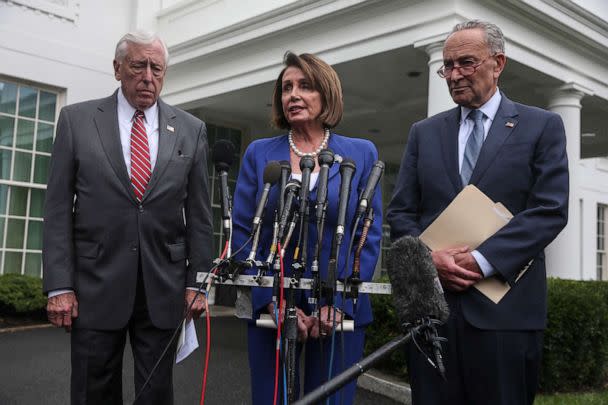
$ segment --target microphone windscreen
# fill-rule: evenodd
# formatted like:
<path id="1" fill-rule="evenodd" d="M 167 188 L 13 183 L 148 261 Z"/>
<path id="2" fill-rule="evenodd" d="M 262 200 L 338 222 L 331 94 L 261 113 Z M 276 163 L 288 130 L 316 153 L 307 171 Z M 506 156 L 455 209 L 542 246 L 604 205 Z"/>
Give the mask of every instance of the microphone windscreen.
<path id="1" fill-rule="evenodd" d="M 235 148 L 234 144 L 228 140 L 219 140 L 213 145 L 212 159 L 215 165 L 218 170 L 223 170 L 228 171 L 233 162 L 234 158 Z"/>
<path id="2" fill-rule="evenodd" d="M 291 165 L 289 161 L 285 160 L 281 160 L 280 162 L 281 168 L 289 173 L 291 173 Z"/>
<path id="3" fill-rule="evenodd" d="M 392 244 L 387 257 L 387 268 L 393 291 L 393 302 L 399 318 L 402 324 L 415 322 L 425 317 L 430 317 L 445 323 L 449 315 L 449 311 L 439 279 L 429 251 L 420 239 L 412 236 L 404 236 Z"/>
<path id="4" fill-rule="evenodd" d="M 317 157 L 319 165 L 321 166 L 325 164 L 330 166 L 333 164 L 334 160 L 334 154 L 332 150 L 327 148 L 318 153 L 318 157 Z"/>
<path id="5" fill-rule="evenodd" d="M 303 171 L 306 169 L 314 170 L 315 164 L 314 158 L 310 156 L 303 156 L 300 160 L 300 161 L 299 165 L 301 170 Z"/>
<path id="6" fill-rule="evenodd" d="M 355 161 L 349 158 L 343 158 L 340 164 L 340 172 L 342 173 L 346 170 L 356 170 L 356 166 Z"/>
<path id="7" fill-rule="evenodd" d="M 264 170 L 263 177 L 263 181 L 266 185 L 268 183 L 272 184 L 276 183 L 279 179 L 281 175 L 281 165 L 278 161 L 274 160 L 268 162 Z"/>

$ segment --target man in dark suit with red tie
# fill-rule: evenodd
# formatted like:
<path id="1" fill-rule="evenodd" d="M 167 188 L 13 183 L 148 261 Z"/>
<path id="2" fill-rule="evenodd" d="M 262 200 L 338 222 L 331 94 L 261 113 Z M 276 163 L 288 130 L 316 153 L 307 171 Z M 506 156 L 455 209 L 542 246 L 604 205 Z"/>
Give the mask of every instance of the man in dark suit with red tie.
<path id="1" fill-rule="evenodd" d="M 408 366 L 414 404 L 480 404 L 533 404 L 541 356 L 543 331 L 546 326 L 546 276 L 543 250 L 557 235 L 567 223 L 568 173 L 565 132 L 561 119 L 557 114 L 511 101 L 497 87 L 499 77 L 505 67 L 504 40 L 501 30 L 494 24 L 475 20 L 456 25 L 446 40 L 443 51 L 444 65 L 437 73 L 446 80 L 450 94 L 457 107 L 415 123 L 411 128 L 396 187 L 387 215 L 393 240 L 405 235 L 418 236 L 429 226 L 467 184 L 473 184 L 494 201 L 503 203 L 514 215 L 509 223 L 473 251 L 464 245 L 431 253 L 452 314 L 440 332 L 449 340 L 444 346 L 447 381 L 443 381 L 412 344 L 408 350 Z M 510 284 L 511 289 L 501 301 L 494 303 L 472 286 L 481 279 L 494 276 Z M 529 269 L 516 281 L 520 271 L 531 261 Z"/>
<path id="2" fill-rule="evenodd" d="M 117 44 L 114 65 L 115 77 L 122 85 L 111 97 L 76 104 L 63 108 L 58 121 L 45 204 L 43 257 L 44 261 L 44 291 L 49 295 L 47 307 L 49 319 L 53 324 L 71 331 L 71 404 L 122 404 L 122 362 L 127 333 L 132 347 L 135 364 L 135 390 L 141 393 L 137 404 L 173 404 L 172 370 L 175 341 L 145 388 L 144 383 L 180 323 L 188 303 L 195 301 L 188 316 L 199 317 L 205 305 L 204 297 L 195 295 L 197 272 L 207 272 L 211 266 L 212 227 L 208 185 L 207 162 L 208 147 L 204 123 L 179 109 L 166 105 L 159 97 L 167 67 L 168 53 L 166 46 L 156 35 L 139 31 L 125 35 Z"/>

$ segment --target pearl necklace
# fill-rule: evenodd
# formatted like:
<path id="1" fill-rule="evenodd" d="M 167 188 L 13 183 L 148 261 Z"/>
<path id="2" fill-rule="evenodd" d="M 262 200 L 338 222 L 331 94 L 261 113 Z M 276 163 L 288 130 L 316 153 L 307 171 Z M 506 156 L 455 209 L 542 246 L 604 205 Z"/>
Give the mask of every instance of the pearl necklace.
<path id="1" fill-rule="evenodd" d="M 324 132 L 324 136 L 323 140 L 319 146 L 315 151 L 311 152 L 303 152 L 298 149 L 295 144 L 293 140 L 293 134 L 292 130 L 289 130 L 288 135 L 288 140 L 291 150 L 299 157 L 309 156 L 314 158 L 324 149 L 327 147 L 328 142 L 330 135 L 329 129 L 325 128 Z"/>

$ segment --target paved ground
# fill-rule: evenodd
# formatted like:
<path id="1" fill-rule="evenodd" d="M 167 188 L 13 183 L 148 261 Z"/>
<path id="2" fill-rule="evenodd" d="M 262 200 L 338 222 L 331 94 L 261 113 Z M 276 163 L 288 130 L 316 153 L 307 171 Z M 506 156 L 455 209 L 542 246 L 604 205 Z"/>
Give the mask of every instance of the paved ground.
<path id="1" fill-rule="evenodd" d="M 31 404 L 64 405 L 69 403 L 69 335 L 61 330 L 47 328 L 8 333 L 0 333 L 0 405 L 27 405 Z M 236 405 L 249 403 L 250 391 L 246 350 L 246 330 L 244 322 L 232 317 L 213 317 L 212 322 L 212 349 L 207 389 L 206 404 Z M 204 353 L 199 349 L 188 358 L 176 366 L 174 376 L 176 405 L 199 404 L 202 369 Z M 128 349 L 125 361 L 123 384 L 125 404 L 130 404 L 134 397 L 132 385 L 133 372 L 132 359 Z M 398 403 L 359 388 L 355 405 L 394 405 Z M 200 321 L 198 327 L 199 339 L 202 335 Z"/>

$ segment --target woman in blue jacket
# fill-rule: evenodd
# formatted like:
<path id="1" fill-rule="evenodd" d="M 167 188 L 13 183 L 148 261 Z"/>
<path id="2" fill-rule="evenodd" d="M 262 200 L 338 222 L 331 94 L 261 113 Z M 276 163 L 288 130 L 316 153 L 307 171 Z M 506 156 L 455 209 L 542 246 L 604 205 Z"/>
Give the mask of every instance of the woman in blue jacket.
<path id="1" fill-rule="evenodd" d="M 273 98 L 273 123 L 279 128 L 288 130 L 288 134 L 276 137 L 254 140 L 245 151 L 235 190 L 233 217 L 233 251 L 239 248 L 248 240 L 257 203 L 264 187 L 263 176 L 266 165 L 271 161 L 290 161 L 292 177 L 301 177 L 300 158 L 308 154 L 317 160 L 317 155 L 322 149 L 329 148 L 337 155 L 352 159 L 356 166 L 348 202 L 344 240 L 338 253 L 337 279 L 345 279 L 351 274 L 352 268 L 346 268 L 347 262 L 352 266 L 356 242 L 351 252 L 347 251 L 352 231 L 352 223 L 360 192 L 364 189 L 371 169 L 377 158 L 377 152 L 373 143 L 367 140 L 347 137 L 330 132 L 340 121 L 343 110 L 342 91 L 339 79 L 332 67 L 312 54 L 298 55 L 288 52 L 284 59 L 285 66 L 276 81 Z M 361 358 L 363 352 L 365 327 L 373 320 L 369 298 L 366 294 L 360 294 L 355 309 L 351 299 L 342 300 L 341 294 L 336 294 L 332 308 L 321 299 L 319 321 L 311 316 L 314 307 L 307 301 L 311 294 L 310 290 L 296 290 L 295 301 L 297 309 L 299 351 L 305 345 L 304 392 L 311 391 L 327 379 L 330 360 L 331 336 L 334 313 L 336 324 L 342 319 L 354 319 L 355 332 L 344 332 L 344 340 L 336 337 L 335 344 L 332 375 L 337 375 L 343 366 L 348 367 Z M 263 313 L 275 313 L 271 288 L 252 288 L 253 319 L 248 326 L 249 361 L 251 373 L 252 403 L 265 405 L 273 403 L 275 366 L 276 330 L 255 327 L 255 320 Z M 340 184 L 339 163 L 334 163 L 330 168 L 328 182 L 328 205 L 319 260 L 319 270 L 322 281 L 327 275 L 327 266 L 333 236 L 335 232 Z M 382 222 L 381 194 L 378 186 L 371 203 L 376 218 L 369 230 L 366 243 L 360 254 L 361 280 L 371 281 L 379 254 Z M 279 187 L 273 186 L 270 192 L 264 222 L 261 229 L 257 258 L 266 259 L 272 240 L 272 216 L 278 204 Z M 331 398 L 340 404 L 340 395 L 344 395 L 343 404 L 352 404 L 356 385 L 354 381 Z M 317 239 L 316 221 L 311 217 L 308 232 L 308 257 L 312 259 Z M 317 191 L 316 180 L 320 165 L 315 164 L 310 183 L 310 200 L 313 207 Z M 285 250 L 284 267 L 286 276 L 291 273 L 294 242 Z M 303 277 L 312 278 L 309 259 Z M 295 231 L 292 240 L 298 237 Z M 248 246 L 242 252 L 250 251 Z"/>

